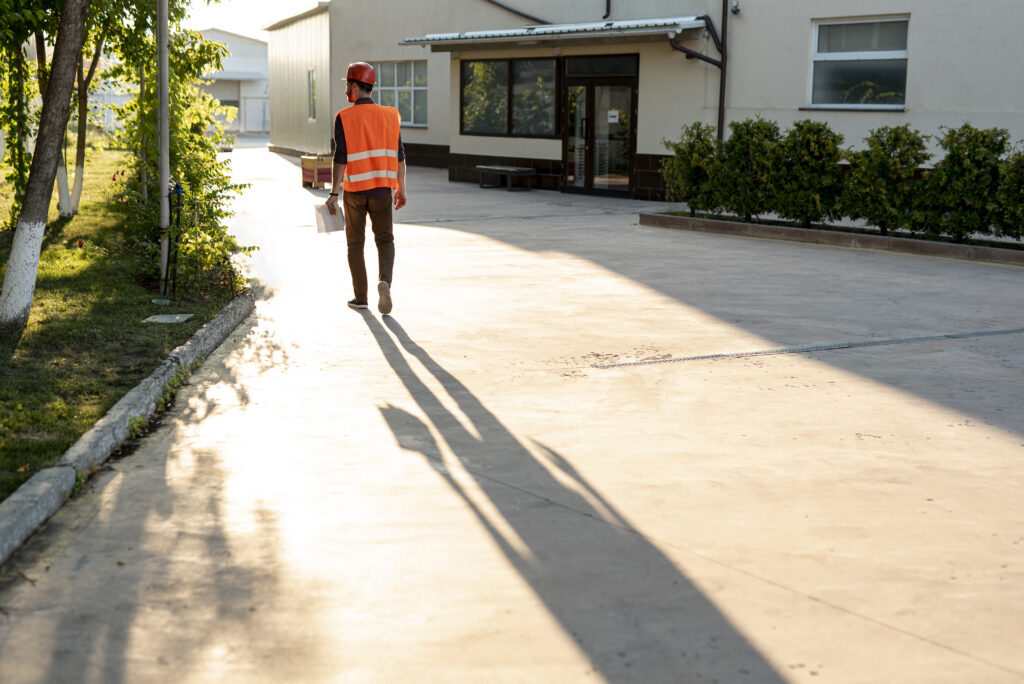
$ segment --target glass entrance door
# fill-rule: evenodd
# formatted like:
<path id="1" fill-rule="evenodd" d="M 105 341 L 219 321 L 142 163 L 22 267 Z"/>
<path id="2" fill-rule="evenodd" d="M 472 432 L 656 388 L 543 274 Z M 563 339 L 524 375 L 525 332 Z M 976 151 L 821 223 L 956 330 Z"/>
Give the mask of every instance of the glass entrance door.
<path id="1" fill-rule="evenodd" d="M 634 85 L 630 83 L 600 82 L 593 78 L 578 82 L 574 79 L 567 82 L 563 188 L 568 191 L 587 192 L 598 194 L 629 194 L 632 190 L 634 130 Z"/>

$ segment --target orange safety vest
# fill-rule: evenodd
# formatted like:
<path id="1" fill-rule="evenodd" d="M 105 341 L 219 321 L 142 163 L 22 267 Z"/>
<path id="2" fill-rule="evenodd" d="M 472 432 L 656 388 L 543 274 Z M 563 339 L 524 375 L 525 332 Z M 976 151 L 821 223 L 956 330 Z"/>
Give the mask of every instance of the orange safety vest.
<path id="1" fill-rule="evenodd" d="M 339 111 L 345 139 L 347 159 L 343 179 L 343 189 L 349 193 L 385 187 L 395 190 L 398 186 L 398 149 L 401 119 L 397 108 L 366 103 L 353 105 Z"/>

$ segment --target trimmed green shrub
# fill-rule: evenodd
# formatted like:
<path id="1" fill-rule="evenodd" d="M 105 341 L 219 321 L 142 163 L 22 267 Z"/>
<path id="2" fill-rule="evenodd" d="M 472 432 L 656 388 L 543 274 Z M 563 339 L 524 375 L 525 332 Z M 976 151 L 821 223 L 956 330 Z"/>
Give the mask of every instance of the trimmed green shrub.
<path id="1" fill-rule="evenodd" d="M 851 166 L 845 181 L 841 203 L 844 213 L 851 218 L 862 219 L 879 228 L 882 236 L 892 229 L 911 227 L 916 198 L 921 188 L 921 180 L 917 170 L 931 158 L 926 148 L 928 137 L 905 124 L 894 128 L 887 126 L 872 130 L 864 140 L 868 146 L 864 150 L 845 153 Z"/>
<path id="2" fill-rule="evenodd" d="M 1024 234 L 1024 151 L 1018 151 L 1007 158 L 1003 163 L 1000 170 L 1000 181 L 996 196 L 997 207 L 997 235 L 1013 237 L 1020 239 Z"/>
<path id="3" fill-rule="evenodd" d="M 717 159 L 719 147 L 714 127 L 706 124 L 695 123 L 683 128 L 679 142 L 662 141 L 665 147 L 673 152 L 673 156 L 662 160 L 662 172 L 666 186 L 678 200 L 687 204 L 693 216 L 696 211 L 715 210 L 719 207 L 718 194 L 712 180 L 713 170 L 718 163 Z"/>
<path id="4" fill-rule="evenodd" d="M 841 215 L 838 207 L 843 185 L 843 176 L 841 166 L 843 136 L 830 128 L 826 123 L 809 120 L 803 120 L 794 123 L 781 141 L 775 200 L 775 209 L 782 217 L 800 221 L 803 226 L 809 228 L 813 222 L 837 218 Z"/>
<path id="5" fill-rule="evenodd" d="M 967 123 L 956 129 L 941 127 L 944 134 L 940 141 L 945 155 L 928 175 L 927 207 L 923 210 L 928 232 L 948 235 L 958 242 L 964 242 L 973 232 L 990 233 L 997 216 L 998 205 L 996 197 L 999 186 L 1000 160 L 1008 151 L 1009 135 L 1008 130 L 998 128 L 978 129 Z"/>
<path id="6" fill-rule="evenodd" d="M 724 209 L 749 221 L 755 216 L 771 211 L 773 202 L 776 161 L 781 134 L 777 123 L 759 118 L 730 123 L 730 136 L 722 145 L 722 161 L 714 168 L 713 179 Z"/>

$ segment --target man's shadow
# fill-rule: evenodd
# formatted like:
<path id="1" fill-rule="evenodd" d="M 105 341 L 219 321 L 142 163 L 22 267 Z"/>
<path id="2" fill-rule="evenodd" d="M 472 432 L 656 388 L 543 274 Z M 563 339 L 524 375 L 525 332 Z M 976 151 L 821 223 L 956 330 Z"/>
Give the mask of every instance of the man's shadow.
<path id="1" fill-rule="evenodd" d="M 615 510 L 561 455 L 539 443 L 528 449 L 467 388 L 414 342 L 394 318 L 384 317 L 384 326 L 371 314 L 363 317 L 387 360 L 433 428 L 417 416 L 390 404 L 380 409 L 402 448 L 418 452 L 470 509 L 511 563 L 607 681 L 678 682 L 782 682 L 782 678 L 690 580 L 657 548 Z M 442 447 L 432 434 L 436 432 L 514 534 L 499 529 L 445 465 Z M 472 425 L 466 426 L 417 375 L 404 354 L 412 355 L 443 387 Z"/>

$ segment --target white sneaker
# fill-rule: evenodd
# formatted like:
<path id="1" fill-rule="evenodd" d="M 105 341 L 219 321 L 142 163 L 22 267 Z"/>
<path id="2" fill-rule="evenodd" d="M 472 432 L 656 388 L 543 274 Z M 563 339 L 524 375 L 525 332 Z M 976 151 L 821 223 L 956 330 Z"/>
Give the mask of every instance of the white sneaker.
<path id="1" fill-rule="evenodd" d="M 381 314 L 389 314 L 392 309 L 392 302 L 389 284 L 385 281 L 379 281 L 377 288 L 379 296 L 378 308 Z"/>

